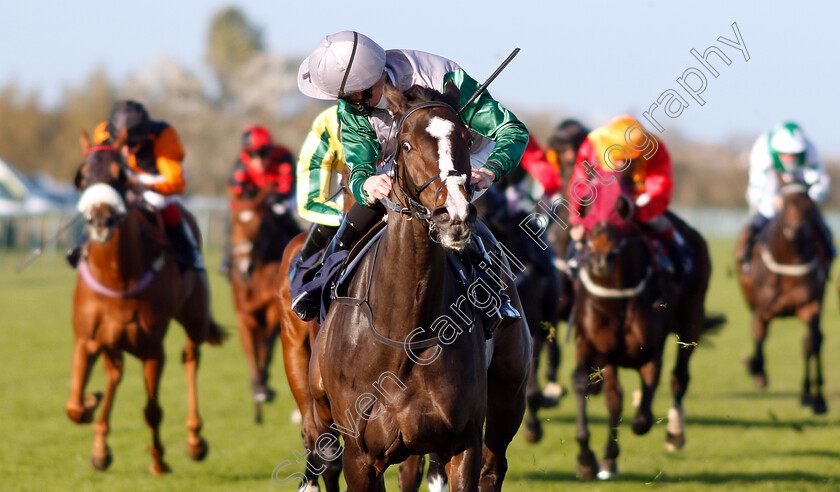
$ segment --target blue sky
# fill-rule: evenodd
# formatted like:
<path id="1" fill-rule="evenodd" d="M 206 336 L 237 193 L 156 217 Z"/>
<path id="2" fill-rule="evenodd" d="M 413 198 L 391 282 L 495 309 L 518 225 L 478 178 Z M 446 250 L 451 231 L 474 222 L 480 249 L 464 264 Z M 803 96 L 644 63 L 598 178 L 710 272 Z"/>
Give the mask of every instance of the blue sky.
<path id="1" fill-rule="evenodd" d="M 408 2 L 357 2 L 325 0 L 310 2 L 247 0 L 233 3 L 264 30 L 268 50 L 289 55 L 307 55 L 323 35 L 345 29 L 362 31 L 384 47 L 421 49 L 457 60 L 474 78 L 484 80 L 515 46 L 523 50 L 491 88 L 491 92 L 509 107 L 524 112 L 550 111 L 560 117 L 575 115 L 596 127 L 614 115 L 629 112 L 638 117 L 667 89 L 677 90 L 690 104 L 676 120 L 660 115 L 666 143 L 669 129 L 677 129 L 691 138 L 722 142 L 735 135 L 756 135 L 782 119 L 798 120 L 824 154 L 840 156 L 840 139 L 835 138 L 840 100 L 835 87 L 840 65 L 840 37 L 836 24 L 840 14 L 840 2 L 711 1 L 703 2 L 598 2 L 426 0 L 401 10 Z M 63 87 L 80 83 L 97 66 L 118 81 L 166 54 L 203 76 L 208 76 L 203 60 L 207 27 L 212 14 L 231 2 L 167 1 L 151 0 L 123 2 L 80 1 L 70 2 L 1 0 L 0 25 L 0 84 L 15 80 L 23 89 L 38 89 L 46 103 L 58 101 Z M 702 52 L 714 43 L 733 61 L 729 66 L 713 61 L 721 76 L 707 79 L 703 107 L 688 96 L 676 81 L 688 67 L 702 68 L 689 52 L 692 47 Z M 737 22 L 750 56 L 749 62 L 736 50 L 717 42 L 719 35 L 735 40 L 731 23 Z"/>

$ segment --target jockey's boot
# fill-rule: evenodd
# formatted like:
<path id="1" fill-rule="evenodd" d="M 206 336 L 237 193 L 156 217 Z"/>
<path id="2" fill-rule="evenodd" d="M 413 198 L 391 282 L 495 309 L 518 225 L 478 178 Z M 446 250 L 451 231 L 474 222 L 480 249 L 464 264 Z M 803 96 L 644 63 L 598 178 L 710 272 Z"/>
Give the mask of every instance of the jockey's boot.
<path id="1" fill-rule="evenodd" d="M 87 240 L 87 234 L 83 233 L 82 232 L 73 247 L 69 249 L 66 253 L 66 259 L 68 263 L 72 268 L 76 268 L 80 259 L 82 251 L 83 246 Z"/>
<path id="2" fill-rule="evenodd" d="M 336 234 L 338 227 L 316 224 L 309 232 L 299 254 L 296 264 L 296 268 L 304 261 L 320 251 L 327 245 L 332 237 Z M 323 265 L 324 256 L 319 264 Z"/>
<path id="3" fill-rule="evenodd" d="M 326 247 L 319 261 L 306 274 L 311 275 L 313 279 L 321 274 L 321 269 L 329 256 L 338 251 L 349 251 L 364 231 L 360 231 L 346 216 Z M 309 321 L 318 316 L 320 309 L 320 298 L 321 290 L 316 291 L 305 290 L 292 300 L 291 308 L 302 321 Z M 320 237 L 324 237 L 326 231 L 322 230 L 316 237 L 312 237 L 318 227 L 311 232 L 301 252 L 301 262 L 304 258 L 304 250 L 312 238 L 312 243 L 308 252 L 310 256 L 322 248 L 316 247 Z"/>
<path id="4" fill-rule="evenodd" d="M 173 227 L 165 227 L 167 236 L 173 246 L 175 253 L 176 262 L 186 268 L 191 268 L 202 272 L 205 268 L 204 261 L 197 242 L 186 220 L 181 220 L 178 224 Z"/>
<path id="5" fill-rule="evenodd" d="M 673 228 L 671 242 L 673 247 L 669 248 L 671 259 L 676 267 L 676 278 L 681 281 L 686 279 L 693 269 L 692 252 L 681 233 L 677 230 Z"/>
<path id="6" fill-rule="evenodd" d="M 482 280 L 487 287 L 496 292 L 491 292 L 498 300 L 498 305 L 490 299 L 486 308 L 481 308 L 482 323 L 485 328 L 485 336 L 489 339 L 496 330 L 506 328 L 521 320 L 522 316 L 511 304 L 511 300 L 506 293 L 504 282 L 500 282 L 501 278 L 498 273 L 491 274 L 487 272 L 491 269 L 498 271 L 504 268 L 492 259 L 487 252 L 480 237 L 474 234 L 472 243 L 475 247 L 471 254 L 465 255 L 472 264 L 478 278 Z"/>
<path id="7" fill-rule="evenodd" d="M 753 224 L 751 224 L 748 229 L 747 236 L 743 249 L 738 259 L 739 262 L 746 268 L 748 267 L 757 238 L 758 234 L 762 229 Z"/>

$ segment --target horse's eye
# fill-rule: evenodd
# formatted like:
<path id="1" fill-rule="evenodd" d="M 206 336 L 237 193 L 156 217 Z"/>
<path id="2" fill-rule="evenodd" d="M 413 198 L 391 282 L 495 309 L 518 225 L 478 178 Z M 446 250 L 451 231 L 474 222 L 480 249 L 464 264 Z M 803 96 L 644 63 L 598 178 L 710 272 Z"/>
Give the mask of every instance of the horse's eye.
<path id="1" fill-rule="evenodd" d="M 470 148 L 472 147 L 473 143 L 473 139 L 471 136 L 467 141 L 467 147 Z"/>
<path id="2" fill-rule="evenodd" d="M 412 145 L 407 141 L 403 141 L 402 144 L 402 150 L 405 152 L 410 152 L 412 149 Z"/>

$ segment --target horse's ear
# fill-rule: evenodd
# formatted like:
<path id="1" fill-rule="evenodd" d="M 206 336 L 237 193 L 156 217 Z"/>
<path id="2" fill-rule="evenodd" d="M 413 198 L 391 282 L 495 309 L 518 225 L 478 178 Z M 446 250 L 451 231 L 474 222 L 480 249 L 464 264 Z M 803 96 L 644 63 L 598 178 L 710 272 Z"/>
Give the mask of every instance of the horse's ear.
<path id="1" fill-rule="evenodd" d="M 408 101 L 402 93 L 388 81 L 385 82 L 383 95 L 388 103 L 390 111 L 394 114 L 395 118 L 399 119 L 408 109 Z"/>
<path id="2" fill-rule="evenodd" d="M 82 130 L 79 141 L 82 149 L 83 154 L 87 153 L 87 152 L 92 146 L 91 140 L 86 130 Z"/>
<path id="3" fill-rule="evenodd" d="M 87 164 L 83 163 L 78 169 L 75 175 L 74 180 L 74 185 L 78 190 L 82 190 L 86 185 L 86 181 L 84 177 L 84 171 L 86 170 Z"/>
<path id="4" fill-rule="evenodd" d="M 447 103 L 457 110 L 460 105 L 460 98 L 461 94 L 460 91 L 452 80 L 450 80 L 445 84 L 444 91 L 444 96 Z"/>
<path id="5" fill-rule="evenodd" d="M 113 144 L 114 149 L 119 149 L 123 147 L 127 141 L 128 137 L 126 128 L 123 128 L 118 135 L 117 138 Z"/>
<path id="6" fill-rule="evenodd" d="M 630 220 L 633 214 L 634 204 L 631 197 L 624 194 L 620 194 L 616 200 L 615 206 L 615 210 L 619 217 L 624 221 Z"/>

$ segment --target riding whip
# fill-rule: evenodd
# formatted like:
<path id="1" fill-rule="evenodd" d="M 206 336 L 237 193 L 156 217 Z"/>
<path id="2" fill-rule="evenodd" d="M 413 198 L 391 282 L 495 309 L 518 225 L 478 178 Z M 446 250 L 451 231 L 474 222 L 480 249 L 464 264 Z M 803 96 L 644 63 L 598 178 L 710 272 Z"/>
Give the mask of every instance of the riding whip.
<path id="1" fill-rule="evenodd" d="M 42 252 L 44 246 L 49 243 L 56 240 L 63 232 L 69 228 L 78 220 L 82 213 L 77 213 L 68 223 L 63 226 L 53 235 L 42 242 L 41 245 L 36 248 L 15 268 L 15 273 L 19 273 L 39 256 Z"/>
<path id="2" fill-rule="evenodd" d="M 513 59 L 517 55 L 521 48 L 515 48 L 501 64 L 475 92 L 457 112 L 460 115 L 466 107 L 470 105 L 482 92 L 484 92 L 489 85 Z"/>

